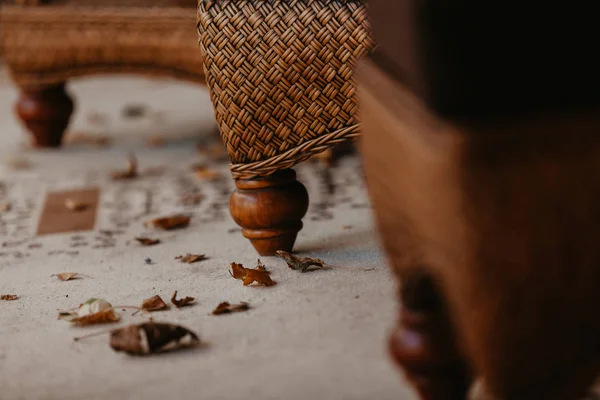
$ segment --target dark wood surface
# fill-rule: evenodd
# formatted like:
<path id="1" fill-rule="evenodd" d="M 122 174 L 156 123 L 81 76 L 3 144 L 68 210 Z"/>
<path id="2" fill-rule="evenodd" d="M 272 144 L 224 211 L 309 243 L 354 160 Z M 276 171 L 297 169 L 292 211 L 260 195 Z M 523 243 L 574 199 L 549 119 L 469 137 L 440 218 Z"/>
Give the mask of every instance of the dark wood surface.
<path id="1" fill-rule="evenodd" d="M 435 111 L 449 118 L 480 118 L 486 115 L 500 115 L 558 111 L 600 105 L 600 60 L 594 52 L 600 31 L 594 2 L 579 2 L 574 6 L 538 1 L 510 2 L 468 0 L 450 1 L 444 0 L 371 0 L 368 6 L 375 37 L 388 62 L 386 68 L 395 70 L 424 100 Z"/>
<path id="2" fill-rule="evenodd" d="M 36 90 L 32 89 L 22 91 L 20 96 L 15 106 L 16 113 L 28 130 L 33 136 L 34 145 L 38 147 L 57 147 L 61 145 L 62 139 L 65 131 L 68 125 L 74 108 L 74 104 L 70 96 L 65 90 L 65 84 L 63 84 L 41 88 Z"/>
<path id="3" fill-rule="evenodd" d="M 301 220 L 308 210 L 308 194 L 303 184 L 296 180 L 296 174 L 292 169 L 286 169 L 267 177 L 247 180 L 235 180 L 237 189 L 232 194 L 230 200 L 230 212 L 235 222 L 242 227 L 242 234 L 250 240 L 252 244 L 260 255 L 275 255 L 276 250 L 282 250 L 291 252 L 297 236 L 303 225 Z"/>
<path id="4" fill-rule="evenodd" d="M 579 111 L 488 119 L 459 123 L 440 118 L 404 85 L 366 60 L 358 69 L 363 135 L 362 149 L 367 180 L 382 238 L 391 263 L 400 278 L 417 266 L 423 267 L 441 292 L 461 350 L 475 375 L 484 379 L 487 389 L 499 399 L 575 399 L 584 394 L 600 370 L 600 320 L 595 309 L 600 302 L 600 251 L 597 245 L 600 226 L 600 112 L 583 108 Z M 446 345 L 450 354 L 455 350 Z"/>

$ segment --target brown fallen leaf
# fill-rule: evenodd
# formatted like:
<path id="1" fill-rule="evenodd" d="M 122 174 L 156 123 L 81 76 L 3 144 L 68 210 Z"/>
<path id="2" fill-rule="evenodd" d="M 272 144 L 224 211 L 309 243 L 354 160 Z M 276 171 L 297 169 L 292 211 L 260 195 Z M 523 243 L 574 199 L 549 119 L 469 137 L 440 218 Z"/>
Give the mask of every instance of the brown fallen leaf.
<path id="1" fill-rule="evenodd" d="M 196 164 L 192 166 L 192 168 L 196 177 L 200 179 L 212 180 L 216 180 L 220 178 L 221 174 L 217 171 L 203 164 Z"/>
<path id="2" fill-rule="evenodd" d="M 156 148 L 165 146 L 167 141 L 166 140 L 163 136 L 159 135 L 153 135 L 148 137 L 147 137 L 145 141 L 147 146 L 150 147 Z"/>
<path id="3" fill-rule="evenodd" d="M 59 280 L 63 281 L 67 281 L 71 280 L 80 279 L 80 277 L 85 276 L 87 276 L 76 272 L 66 272 L 62 273 L 58 273 L 50 276 L 56 276 Z"/>
<path id="4" fill-rule="evenodd" d="M 218 315 L 236 312 L 241 312 L 249 310 L 250 308 L 249 304 L 245 302 L 242 302 L 238 304 L 231 304 L 227 302 L 221 302 L 212 312 L 213 315 Z"/>
<path id="5" fill-rule="evenodd" d="M 272 286 L 277 283 L 270 278 L 268 270 L 267 272 L 264 266 L 259 265 L 256 269 L 250 269 L 243 267 L 243 265 L 234 262 L 230 264 L 231 269 L 230 273 L 233 278 L 238 279 L 243 281 L 244 286 L 247 286 L 255 282 L 260 285 L 268 286 Z"/>
<path id="6" fill-rule="evenodd" d="M 130 355 L 145 355 L 183 348 L 192 347 L 199 344 L 200 340 L 196 333 L 184 327 L 172 324 L 166 323 L 147 322 L 137 325 L 132 325 L 119 329 L 111 331 L 110 336 L 110 345 L 113 350 L 125 352 Z"/>
<path id="7" fill-rule="evenodd" d="M 110 174 L 113 180 L 124 180 L 137 178 L 138 176 L 137 168 L 138 168 L 137 162 L 137 158 L 131 153 L 128 157 L 128 169 L 123 171 L 114 171 Z"/>
<path id="8" fill-rule="evenodd" d="M 214 161 L 219 161 L 223 160 L 227 158 L 227 154 L 226 149 L 222 142 L 219 140 L 208 144 L 202 143 L 197 146 L 198 151 Z"/>
<path id="9" fill-rule="evenodd" d="M 191 194 L 187 194 L 180 196 L 178 203 L 181 205 L 199 205 L 202 201 L 204 199 L 204 195 L 200 193 L 189 193 Z"/>
<path id="10" fill-rule="evenodd" d="M 143 116 L 147 113 L 148 109 L 147 105 L 141 104 L 128 104 L 123 107 L 122 111 L 122 115 L 127 118 L 138 118 Z"/>
<path id="11" fill-rule="evenodd" d="M 93 298 L 88 300 L 77 308 L 72 310 L 64 311 L 59 311 L 58 319 L 65 320 L 79 326 L 85 326 L 97 324 L 118 322 L 121 318 L 115 313 L 111 304 L 102 299 Z"/>
<path id="12" fill-rule="evenodd" d="M 169 309 L 169 307 L 163 300 L 159 295 L 156 295 L 152 297 L 143 301 L 141 308 L 144 310 L 151 311 L 158 311 L 165 310 Z"/>
<path id="13" fill-rule="evenodd" d="M 18 295 L 12 294 L 3 294 L 1 295 L 0 296 L 0 300 L 5 301 L 13 301 L 18 299 L 19 297 Z"/>
<path id="14" fill-rule="evenodd" d="M 68 198 L 66 198 L 64 204 L 66 209 L 73 212 L 77 212 L 86 210 L 89 206 L 89 204 L 83 202 L 76 199 Z"/>
<path id="15" fill-rule="evenodd" d="M 201 255 L 197 254 L 189 254 L 188 252 L 188 254 L 175 257 L 176 260 L 180 260 L 182 263 L 186 263 L 190 264 L 193 263 L 207 259 L 206 255 L 202 254 Z"/>
<path id="16" fill-rule="evenodd" d="M 166 230 L 170 230 L 188 227 L 191 217 L 187 215 L 181 214 L 176 214 L 171 216 L 157 218 L 150 221 L 145 222 L 146 226 L 150 225 L 154 227 Z"/>
<path id="17" fill-rule="evenodd" d="M 309 271 L 311 267 L 315 267 L 325 269 L 339 268 L 348 269 L 353 269 L 357 270 L 370 271 L 375 269 L 373 268 L 347 267 L 345 266 L 336 266 L 327 264 L 322 260 L 317 258 L 307 257 L 299 257 L 285 251 L 279 250 L 276 251 L 276 255 L 284 260 L 287 264 L 290 269 L 297 270 L 303 273 Z"/>
<path id="18" fill-rule="evenodd" d="M 90 134 L 81 132 L 77 132 L 73 133 L 68 133 L 65 139 L 65 144 L 69 144 L 72 145 L 76 144 L 91 145 L 100 147 L 104 147 L 110 144 L 111 139 L 109 136 L 105 135 Z"/>
<path id="19" fill-rule="evenodd" d="M 186 297 L 178 300 L 176 297 L 177 297 L 177 292 L 176 290 L 172 296 L 171 301 L 171 302 L 178 308 L 184 307 L 190 305 L 195 301 L 195 297 Z"/>
<path id="20" fill-rule="evenodd" d="M 257 266 L 254 268 L 259 271 L 263 271 L 267 273 L 268 274 L 270 274 L 270 271 L 267 271 L 266 267 L 262 262 L 259 258 L 257 261 Z"/>
<path id="21" fill-rule="evenodd" d="M 152 246 L 161 243 L 161 240 L 159 239 L 150 238 L 146 237 L 136 237 L 135 240 L 139 242 L 141 245 L 146 246 Z"/>
<path id="22" fill-rule="evenodd" d="M 10 211 L 12 207 L 11 203 L 7 202 L 4 202 L 0 203 L 0 212 L 6 212 Z"/>

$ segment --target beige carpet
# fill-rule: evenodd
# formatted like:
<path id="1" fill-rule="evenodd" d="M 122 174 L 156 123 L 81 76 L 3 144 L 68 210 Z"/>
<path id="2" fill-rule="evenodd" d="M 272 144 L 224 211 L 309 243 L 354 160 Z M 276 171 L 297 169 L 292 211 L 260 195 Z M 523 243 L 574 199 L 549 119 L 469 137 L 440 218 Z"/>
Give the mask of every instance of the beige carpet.
<path id="1" fill-rule="evenodd" d="M 12 210 L 0 214 L 0 294 L 15 293 L 21 297 L 13 302 L 0 301 L 0 399 L 166 399 L 314 399 L 327 400 L 415 398 L 387 357 L 385 338 L 394 320 L 393 282 L 373 231 L 370 209 L 357 158 L 348 158 L 330 170 L 310 161 L 296 169 L 311 195 L 311 205 L 296 246 L 299 253 L 319 257 L 333 264 L 376 268 L 372 271 L 327 270 L 301 274 L 288 269 L 280 259 L 263 258 L 278 284 L 272 287 L 245 287 L 227 273 L 232 260 L 252 267 L 258 258 L 229 216 L 226 202 L 232 186 L 225 163 L 197 150 L 196 143 L 214 141 L 216 132 L 206 91 L 200 88 L 170 81 L 101 77 L 73 82 L 69 87 L 79 104 L 71 130 L 112 136 L 112 146 L 70 145 L 59 151 L 35 151 L 23 145 L 26 136 L 11 114 L 17 91 L 6 81 L 0 82 L 0 202 L 11 202 Z M 75 343 L 74 336 L 107 329 L 103 327 L 76 328 L 56 319 L 58 309 L 69 309 L 92 297 L 101 297 L 116 305 L 139 305 L 142 300 L 159 293 L 166 301 L 174 290 L 197 299 L 194 306 L 154 314 L 155 320 L 182 324 L 198 333 L 206 345 L 194 350 L 138 358 L 111 351 L 106 335 Z M 96 186 L 101 192 L 94 231 L 35 236 L 46 192 Z M 190 227 L 169 233 L 145 229 L 142 221 L 179 210 L 193 215 Z M 109 171 L 125 167 L 125 157 L 130 150 L 138 157 L 142 176 L 137 180 L 118 182 L 109 180 Z M 211 309 L 224 300 L 232 302 L 248 301 L 252 308 L 249 312 L 220 316 L 210 316 Z M 189 165 L 204 161 L 224 177 L 215 181 L 197 179 Z M 173 257 L 185 253 L 205 253 L 210 259 L 190 266 L 176 261 Z M 143 104 L 148 112 L 140 118 L 125 118 L 120 112 L 125 104 Z M 143 248 L 132 239 L 138 234 L 161 238 L 162 244 Z M 178 205 L 181 193 L 201 193 L 204 199 L 197 205 Z M 90 276 L 70 282 L 59 282 L 51 274 L 70 271 Z M 150 148 L 145 140 L 155 134 L 167 139 L 166 147 Z M 122 312 L 123 324 L 143 322 L 145 318 Z M 15 169 L 15 159 L 29 161 L 29 169 Z"/>

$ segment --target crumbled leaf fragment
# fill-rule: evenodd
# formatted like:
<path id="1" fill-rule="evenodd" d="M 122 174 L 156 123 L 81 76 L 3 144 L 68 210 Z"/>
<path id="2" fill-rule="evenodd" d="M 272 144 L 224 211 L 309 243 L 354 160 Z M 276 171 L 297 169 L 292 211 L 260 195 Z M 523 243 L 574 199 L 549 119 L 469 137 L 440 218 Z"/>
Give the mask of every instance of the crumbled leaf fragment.
<path id="1" fill-rule="evenodd" d="M 123 171 L 114 171 L 110 174 L 113 180 L 122 180 L 133 179 L 138 177 L 138 168 L 137 159 L 132 153 L 128 157 L 128 168 Z"/>
<path id="2" fill-rule="evenodd" d="M 188 193 L 190 194 L 185 194 L 180 196 L 178 203 L 181 205 L 189 206 L 198 205 L 201 203 L 204 198 L 204 195 L 200 193 Z"/>
<path id="3" fill-rule="evenodd" d="M 78 212 L 86 210 L 89 206 L 87 203 L 80 201 L 76 199 L 68 198 L 66 198 L 64 204 L 66 209 L 73 212 Z"/>
<path id="4" fill-rule="evenodd" d="M 76 132 L 72 133 L 68 133 L 65 139 L 65 144 L 76 145 L 91 145 L 99 147 L 104 147 L 110 144 L 111 139 L 109 136 L 105 135 L 92 134 L 81 132 Z"/>
<path id="5" fill-rule="evenodd" d="M 135 240 L 139 242 L 141 245 L 146 246 L 152 246 L 161 243 L 161 240 L 159 239 L 144 237 L 136 237 Z"/>
<path id="6" fill-rule="evenodd" d="M 176 260 L 180 260 L 182 263 L 186 263 L 190 264 L 193 263 L 207 259 L 206 255 L 202 254 L 189 254 L 188 252 L 188 254 L 175 257 Z"/>
<path id="7" fill-rule="evenodd" d="M 144 224 L 148 225 L 165 230 L 172 230 L 186 227 L 189 225 L 191 217 L 188 215 L 180 214 L 176 214 L 170 216 L 157 218 L 147 222 Z"/>
<path id="8" fill-rule="evenodd" d="M 144 116 L 148 110 L 146 105 L 142 104 L 128 104 L 123 107 L 122 111 L 122 115 L 126 118 L 138 118 Z"/>
<path id="9" fill-rule="evenodd" d="M 320 259 L 316 258 L 308 257 L 298 257 L 288 252 L 277 250 L 276 255 L 284 260 L 287 264 L 290 269 L 297 270 L 304 272 L 309 271 L 310 267 L 314 266 L 320 268 L 324 268 L 326 265 L 324 261 Z"/>
<path id="10" fill-rule="evenodd" d="M 82 275 L 76 272 L 65 272 L 61 273 L 54 274 L 51 276 L 56 276 L 59 280 L 64 281 L 68 281 L 72 280 L 79 279 Z"/>
<path id="11" fill-rule="evenodd" d="M 156 148 L 165 146 L 167 141 L 164 137 L 165 136 L 157 135 L 153 135 L 148 137 L 147 137 L 145 141 L 147 146 L 150 147 Z"/>
<path id="12" fill-rule="evenodd" d="M 118 352 L 124 352 L 130 355 L 140 356 L 145 355 L 154 354 L 166 351 L 196 346 L 201 342 L 196 333 L 184 327 L 167 323 L 147 322 L 142 324 L 132 325 L 114 330 L 110 334 L 110 345 L 112 349 Z"/>
<path id="13" fill-rule="evenodd" d="M 231 313 L 238 312 L 243 312 L 249 310 L 250 308 L 249 304 L 245 302 L 242 302 L 238 304 L 233 304 L 233 305 L 228 302 L 221 302 L 212 312 L 213 315 L 218 315 Z"/>
<path id="14" fill-rule="evenodd" d="M 272 286 L 277 283 L 270 278 L 269 272 L 264 269 L 264 266 L 259 266 L 255 269 L 249 269 L 242 266 L 244 265 L 233 262 L 230 266 L 231 270 L 230 273 L 233 278 L 243 281 L 244 286 L 247 286 L 255 282 L 259 285 Z"/>
<path id="15" fill-rule="evenodd" d="M 11 203 L 7 202 L 4 202 L 0 203 L 0 212 L 6 212 L 10 211 L 12 206 Z"/>
<path id="16" fill-rule="evenodd" d="M 177 292 L 176 290 L 172 296 L 171 301 L 177 308 L 179 308 L 184 307 L 190 305 L 195 301 L 195 297 L 187 297 L 179 299 L 177 299 Z"/>
<path id="17" fill-rule="evenodd" d="M 200 179 L 211 180 L 216 180 L 220 178 L 221 174 L 217 171 L 203 164 L 196 164 L 192 166 L 195 176 Z"/>
<path id="18" fill-rule="evenodd" d="M 3 294 L 1 295 L 0 296 L 0 300 L 5 301 L 13 301 L 18 299 L 19 297 L 18 295 L 12 294 Z"/>
<path id="19" fill-rule="evenodd" d="M 149 311 L 156 311 L 167 310 L 169 307 L 163 300 L 159 295 L 156 295 L 143 301 L 141 308 L 144 310 Z"/>
<path id="20" fill-rule="evenodd" d="M 65 320 L 79 326 L 85 326 L 99 324 L 119 322 L 120 318 L 114 311 L 112 305 L 103 299 L 91 298 L 74 310 L 63 311 L 59 312 L 58 319 Z"/>

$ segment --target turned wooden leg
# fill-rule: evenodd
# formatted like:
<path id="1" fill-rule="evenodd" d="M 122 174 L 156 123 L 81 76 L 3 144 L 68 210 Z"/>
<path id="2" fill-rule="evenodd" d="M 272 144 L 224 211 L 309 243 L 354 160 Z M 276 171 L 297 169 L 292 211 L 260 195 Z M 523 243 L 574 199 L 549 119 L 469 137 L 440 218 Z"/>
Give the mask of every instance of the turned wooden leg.
<path id="1" fill-rule="evenodd" d="M 61 145 L 63 135 L 69 123 L 70 117 L 74 108 L 74 104 L 70 96 L 66 93 L 64 83 L 42 88 L 23 90 L 15 108 L 16 112 L 34 138 L 34 144 L 38 147 L 57 147 Z"/>
<path id="2" fill-rule="evenodd" d="M 426 275 L 420 274 L 403 279 L 401 290 L 401 301 L 403 305 L 398 328 L 390 337 L 390 350 L 395 360 L 403 369 L 408 379 L 415 387 L 423 400 L 465 400 L 470 384 L 470 377 L 467 366 L 456 347 L 453 330 L 444 309 L 444 305 L 439 296 L 430 277 Z"/>
<path id="3" fill-rule="evenodd" d="M 251 179 L 240 179 L 235 181 L 237 189 L 232 194 L 230 200 L 230 212 L 235 222 L 242 227 L 242 235 L 249 239 L 259 254 L 265 256 L 274 255 L 277 250 L 291 251 L 295 242 L 297 234 L 301 229 L 303 225 L 301 220 L 308 210 L 308 194 L 303 184 L 296 180 L 296 175 L 293 170 L 287 169 L 266 177 Z"/>

